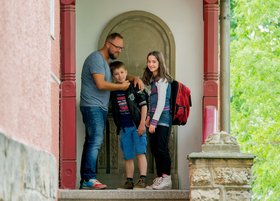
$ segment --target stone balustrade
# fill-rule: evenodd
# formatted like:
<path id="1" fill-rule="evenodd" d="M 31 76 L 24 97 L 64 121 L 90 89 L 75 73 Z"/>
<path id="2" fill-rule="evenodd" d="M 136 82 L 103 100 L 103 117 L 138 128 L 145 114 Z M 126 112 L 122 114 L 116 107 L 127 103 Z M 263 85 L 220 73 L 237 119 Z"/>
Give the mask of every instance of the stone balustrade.
<path id="1" fill-rule="evenodd" d="M 251 201 L 251 184 L 252 176 L 251 169 L 253 164 L 254 156 L 250 154 L 241 153 L 240 148 L 235 138 L 224 132 L 218 132 L 208 136 L 205 143 L 202 146 L 202 152 L 196 153 L 192 153 L 188 156 L 190 171 L 189 170 L 190 184 L 190 201 L 229 201 L 233 200 L 244 201 Z"/>

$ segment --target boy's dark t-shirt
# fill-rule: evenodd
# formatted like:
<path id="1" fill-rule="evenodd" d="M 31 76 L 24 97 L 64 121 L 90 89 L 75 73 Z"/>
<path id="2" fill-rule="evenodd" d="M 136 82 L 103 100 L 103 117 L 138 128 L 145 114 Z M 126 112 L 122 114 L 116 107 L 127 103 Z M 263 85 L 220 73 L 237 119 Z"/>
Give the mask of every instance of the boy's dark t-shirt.
<path id="1" fill-rule="evenodd" d="M 112 113 L 114 121 L 119 131 L 120 128 L 125 127 L 129 127 L 134 126 L 138 127 L 140 123 L 141 117 L 141 107 L 145 105 L 147 105 L 146 96 L 144 92 L 140 91 L 138 87 L 133 87 L 133 83 L 131 83 L 129 87 L 126 91 L 112 91 L 111 94 L 111 99 Z M 119 134 L 119 132 L 116 133 Z"/>
<path id="2" fill-rule="evenodd" d="M 131 114 L 130 113 L 126 99 L 125 95 L 125 91 L 116 91 L 114 92 L 116 99 L 116 104 L 118 104 L 119 112 L 119 119 L 120 127 L 124 128 L 125 127 L 132 127 L 134 125 Z"/>

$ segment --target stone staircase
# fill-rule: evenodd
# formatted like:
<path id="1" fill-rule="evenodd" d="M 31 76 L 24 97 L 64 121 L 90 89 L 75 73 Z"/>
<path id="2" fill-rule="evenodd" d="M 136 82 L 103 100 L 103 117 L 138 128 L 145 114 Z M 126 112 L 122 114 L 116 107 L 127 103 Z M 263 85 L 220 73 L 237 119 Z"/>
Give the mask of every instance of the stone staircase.
<path id="1" fill-rule="evenodd" d="M 189 201 L 189 190 L 157 190 L 159 191 L 151 190 L 117 190 L 113 189 L 109 190 L 74 190 L 58 189 L 58 201 L 126 201 L 130 200 L 135 201 L 152 201 L 156 200 L 161 201 Z"/>

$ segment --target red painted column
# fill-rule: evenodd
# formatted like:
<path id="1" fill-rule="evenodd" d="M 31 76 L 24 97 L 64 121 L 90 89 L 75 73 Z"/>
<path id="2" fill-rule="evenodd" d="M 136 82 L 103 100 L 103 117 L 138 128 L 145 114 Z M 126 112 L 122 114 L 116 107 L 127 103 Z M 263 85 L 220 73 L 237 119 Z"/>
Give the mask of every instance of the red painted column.
<path id="1" fill-rule="evenodd" d="M 76 83 L 75 79 L 76 73 L 76 67 L 75 26 L 75 0 L 60 0 L 61 34 L 61 83 L 60 106 L 60 167 L 59 184 L 60 188 L 64 188 L 75 189 L 76 183 Z"/>
<path id="2" fill-rule="evenodd" d="M 217 130 L 218 116 L 217 117 L 218 111 L 218 90 L 219 84 L 218 78 L 219 80 L 218 69 L 218 14 L 219 10 L 218 5 L 218 0 L 204 0 L 204 14 L 203 12 L 204 18 L 204 81 L 203 104 L 203 134 L 202 138 L 204 143 L 209 134 L 213 133 Z"/>

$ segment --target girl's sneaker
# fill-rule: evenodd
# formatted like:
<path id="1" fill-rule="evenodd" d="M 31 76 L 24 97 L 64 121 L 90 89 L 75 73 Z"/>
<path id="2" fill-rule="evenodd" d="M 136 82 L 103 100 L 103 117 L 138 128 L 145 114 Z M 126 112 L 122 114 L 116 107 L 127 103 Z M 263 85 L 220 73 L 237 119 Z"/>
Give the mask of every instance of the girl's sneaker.
<path id="1" fill-rule="evenodd" d="M 159 185 L 161 183 L 162 179 L 162 177 L 158 177 L 153 180 L 153 184 L 149 186 L 146 186 L 146 189 L 151 190 L 153 190 L 155 186 Z"/>
<path id="2" fill-rule="evenodd" d="M 169 175 L 165 175 L 161 177 L 162 179 L 156 184 L 158 185 L 154 185 L 153 188 L 155 190 L 163 190 L 172 189 L 172 183 L 171 176 Z"/>

